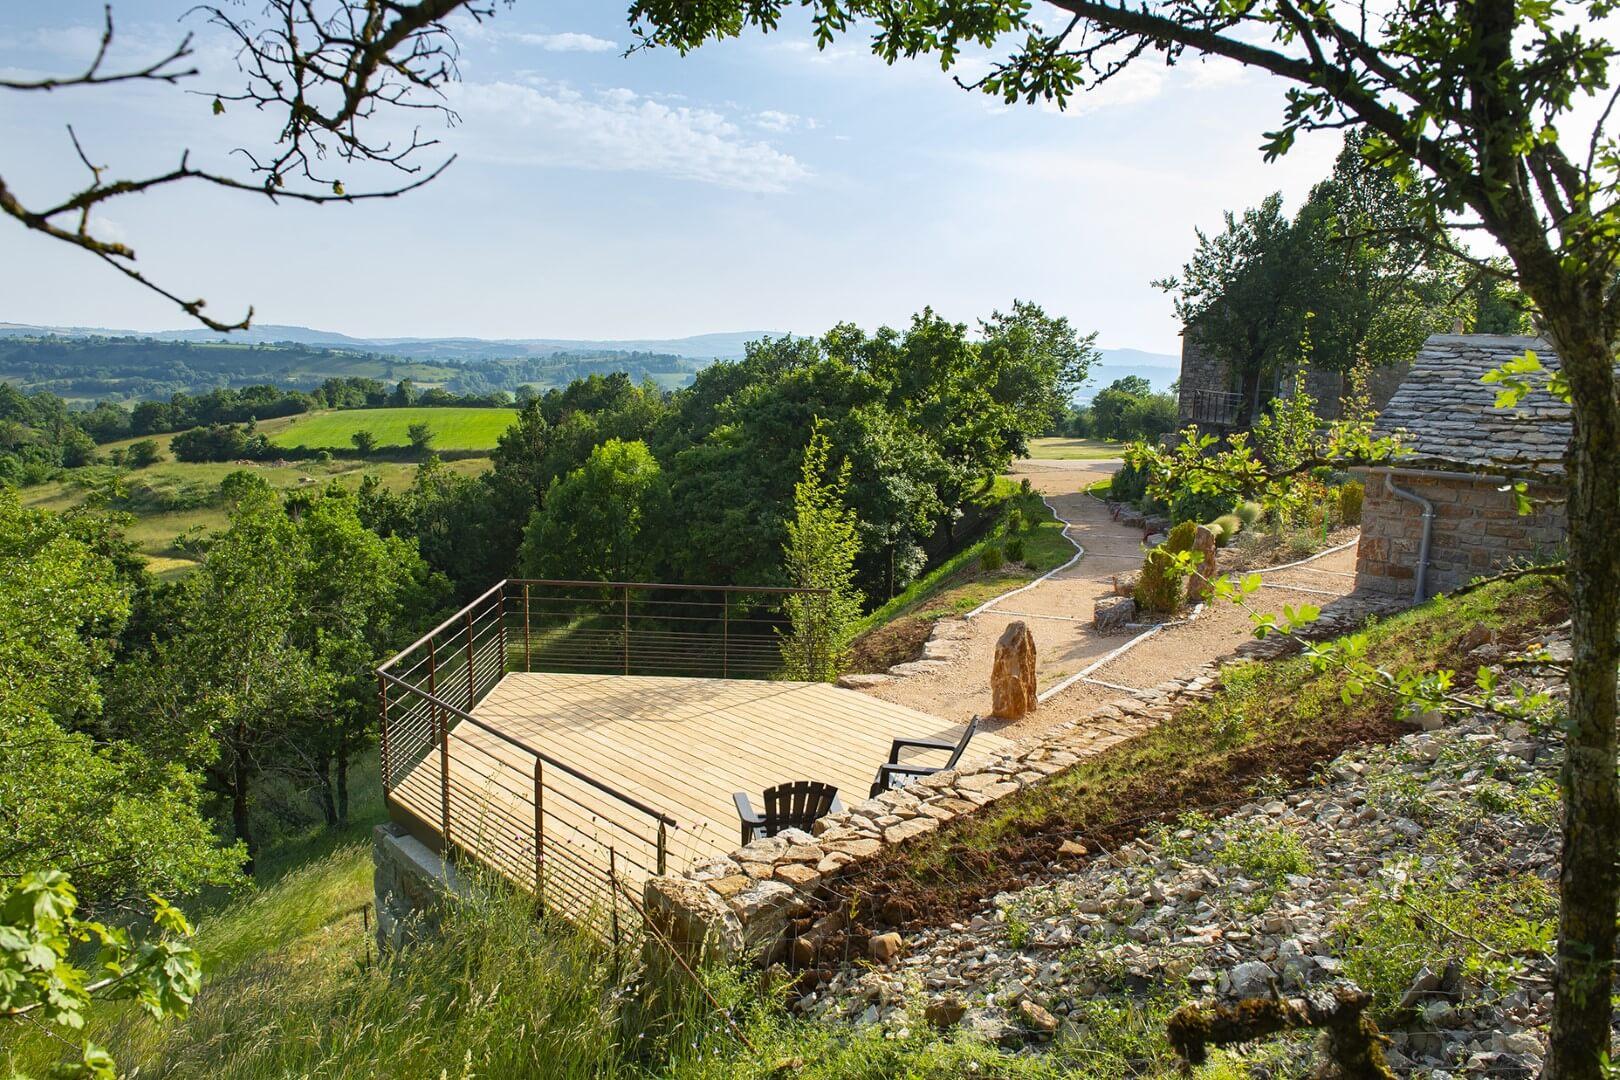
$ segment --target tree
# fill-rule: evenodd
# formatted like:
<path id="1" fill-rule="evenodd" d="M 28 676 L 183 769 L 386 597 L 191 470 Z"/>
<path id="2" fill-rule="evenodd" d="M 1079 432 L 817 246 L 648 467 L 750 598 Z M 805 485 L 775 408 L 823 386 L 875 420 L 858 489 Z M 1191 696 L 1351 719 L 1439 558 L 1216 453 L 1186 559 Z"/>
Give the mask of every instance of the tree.
<path id="1" fill-rule="evenodd" d="M 375 434 L 368 429 L 361 429 L 351 433 L 351 442 L 361 456 L 369 456 L 376 450 L 377 442 Z"/>
<path id="2" fill-rule="evenodd" d="M 408 439 L 413 449 L 420 453 L 425 453 L 430 450 L 436 436 L 430 425 L 425 422 L 414 422 L 408 425 Z"/>
<path id="3" fill-rule="evenodd" d="M 127 556 L 110 520 L 84 516 L 72 519 L 21 507 L 15 493 L 0 489 L 0 638 L 0 802 L 0 879 L 51 871 L 72 872 L 81 898 L 96 907 L 116 905 L 149 892 L 187 893 L 209 885 L 237 885 L 241 851 L 219 845 L 204 814 L 199 779 L 171 755 L 153 754 L 125 739 L 97 738 L 90 733 L 102 728 L 103 672 L 111 661 L 131 613 L 135 590 Z"/>
<path id="4" fill-rule="evenodd" d="M 817 418 L 802 458 L 801 478 L 794 491 L 794 517 L 785 522 L 787 541 L 783 547 L 785 576 L 798 588 L 822 590 L 818 595 L 790 594 L 784 606 L 791 628 L 779 636 L 786 677 L 803 680 L 829 681 L 838 676 L 846 662 L 851 628 L 861 614 L 864 597 L 854 584 L 854 563 L 859 550 L 856 515 L 845 501 L 850 475 L 849 461 L 844 461 L 830 480 L 827 474 L 831 444 L 824 431 L 824 422 Z"/>
<path id="5" fill-rule="evenodd" d="M 609 439 L 592 450 L 586 463 L 550 487 L 543 502 L 530 518 L 520 554 L 521 571 L 527 577 L 620 581 L 645 580 L 660 557 L 658 541 L 667 525 L 669 512 L 663 472 L 645 443 Z"/>
<path id="6" fill-rule="evenodd" d="M 152 932 L 143 940 L 133 939 L 128 930 L 79 917 L 77 895 L 67 873 L 24 873 L 14 882 L 0 883 L 0 1020 L 9 1023 L 32 1021 L 61 1038 L 55 1027 L 71 1032 L 81 1029 L 93 1000 L 133 1000 L 153 1020 L 185 1016 L 201 985 L 201 960 L 187 942 L 192 930 L 180 911 L 158 898 L 152 899 Z M 77 1058 L 52 1070 L 58 1077 L 110 1080 L 118 1075 L 113 1057 L 102 1048 L 86 1041 L 77 1048 Z M 85 942 L 96 944 L 95 967 L 82 966 Z"/>
<path id="7" fill-rule="evenodd" d="M 131 468 L 144 468 L 162 460 L 157 441 L 149 439 L 141 439 L 130 444 L 126 451 L 126 461 Z"/>
<path id="8" fill-rule="evenodd" d="M 1571 113 L 1581 99 L 1605 94 L 1620 49 L 1600 30 L 1608 6 L 1587 0 L 1565 6 L 1516 4 L 1513 0 L 1454 0 L 1388 9 L 1369 19 L 1364 8 L 1274 0 L 1155 0 L 1120 6 L 1101 0 L 1054 0 L 1071 17 L 1050 28 L 1021 0 L 952 7 L 915 0 L 809 0 L 821 46 L 869 16 L 876 23 L 872 49 L 887 61 L 937 52 L 948 69 L 966 47 L 1016 43 L 970 86 L 1012 101 L 1048 99 L 1062 106 L 1077 89 L 1103 84 L 1150 52 L 1171 64 L 1195 54 L 1221 57 L 1268 73 L 1288 84 L 1282 122 L 1265 137 L 1268 158 L 1288 152 L 1301 132 L 1352 127 L 1366 133 L 1365 156 L 1416 195 L 1426 221 L 1487 234 L 1507 255 L 1516 284 L 1534 305 L 1563 366 L 1547 390 L 1570 398 L 1574 430 L 1566 453 L 1573 632 L 1561 864 L 1559 934 L 1547 1077 L 1600 1077 L 1610 1046 L 1609 1016 L 1620 878 L 1612 841 L 1620 825 L 1620 780 L 1616 774 L 1616 671 L 1620 656 L 1620 546 L 1611 542 L 1614 522 L 1620 519 L 1620 412 L 1613 365 L 1620 328 L 1620 244 L 1620 144 L 1606 128 L 1612 110 L 1603 109 L 1588 130 Z M 628 14 L 642 45 L 690 50 L 708 39 L 779 26 L 786 0 L 726 0 L 695 6 L 676 0 L 635 0 Z M 1488 274 L 1493 264 L 1462 248 L 1452 254 Z"/>
<path id="9" fill-rule="evenodd" d="M 308 203 L 349 202 L 395 197 L 431 181 L 450 164 L 447 160 L 425 171 L 418 152 L 435 144 L 415 130 L 402 142 L 387 120 L 425 111 L 454 116 L 436 97 L 456 74 L 455 47 L 444 19 L 457 11 L 479 22 L 494 12 L 489 0 L 407 0 L 379 7 L 368 0 L 343 0 L 328 6 L 293 0 L 268 0 L 262 21 L 236 18 L 219 6 L 201 5 L 191 13 L 223 29 L 234 41 L 246 85 L 235 91 L 220 88 L 212 97 L 213 114 L 223 116 L 236 107 L 276 115 L 274 146 L 239 151 L 249 170 L 245 177 L 198 169 L 185 151 L 169 170 L 119 178 L 82 145 L 70 124 L 65 144 L 90 173 L 86 186 L 29 205 L 0 178 L 0 213 L 22 226 L 79 249 L 168 300 L 205 326 L 222 331 L 247 328 L 254 312 L 229 323 L 204 314 L 205 300 L 187 300 L 137 270 L 134 250 L 123 242 L 101 238 L 96 223 L 107 205 L 120 197 L 173 187 L 210 187 Z M 39 78 L 0 77 L 0 91 L 44 95 L 59 89 L 110 87 L 114 93 L 130 84 L 180 85 L 197 76 L 191 33 L 149 63 L 119 69 L 108 63 L 115 36 L 112 8 L 108 4 L 100 46 L 90 64 L 79 73 Z M 399 173 L 400 183 L 365 191 L 349 191 L 338 174 L 325 171 L 334 163 L 350 169 Z"/>

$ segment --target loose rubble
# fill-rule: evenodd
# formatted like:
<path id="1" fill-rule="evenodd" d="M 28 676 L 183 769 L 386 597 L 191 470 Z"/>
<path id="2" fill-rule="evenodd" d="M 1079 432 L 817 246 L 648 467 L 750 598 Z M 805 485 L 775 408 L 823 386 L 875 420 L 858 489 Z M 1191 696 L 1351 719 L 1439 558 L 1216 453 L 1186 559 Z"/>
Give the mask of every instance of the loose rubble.
<path id="1" fill-rule="evenodd" d="M 1491 883 L 1519 873 L 1556 887 L 1559 831 L 1552 785 L 1563 753 L 1557 731 L 1478 714 L 1338 757 L 1306 789 L 1258 796 L 1214 822 L 1190 817 L 1110 851 L 1093 851 L 1074 840 L 1062 865 L 1083 867 L 1024 889 L 991 897 L 971 920 L 908 935 L 889 963 L 849 963 L 796 1004 L 807 1015 L 902 1033 L 924 1023 L 961 1026 L 1007 1048 L 1030 1054 L 1082 1033 L 1097 1001 L 1231 999 L 1342 985 L 1353 949 L 1346 937 L 1361 904 L 1396 891 L 1413 867 L 1452 866 L 1468 881 Z M 1541 952 L 1515 955 L 1501 983 L 1472 970 L 1458 953 L 1427 958 L 1398 1002 L 1403 1019 L 1390 1033 L 1389 1062 L 1400 1072 L 1431 1077 L 1532 1076 L 1541 1069 L 1550 1001 L 1551 956 Z M 1280 1075 L 1303 1074 L 1312 1051 L 1306 1038 L 1271 1049 L 1289 1057 Z M 1289 856 L 1259 872 L 1242 855 L 1265 838 Z M 1567 650 L 1566 631 L 1546 642 L 1554 656 Z M 1550 680 L 1534 685 L 1558 701 L 1563 687 Z"/>

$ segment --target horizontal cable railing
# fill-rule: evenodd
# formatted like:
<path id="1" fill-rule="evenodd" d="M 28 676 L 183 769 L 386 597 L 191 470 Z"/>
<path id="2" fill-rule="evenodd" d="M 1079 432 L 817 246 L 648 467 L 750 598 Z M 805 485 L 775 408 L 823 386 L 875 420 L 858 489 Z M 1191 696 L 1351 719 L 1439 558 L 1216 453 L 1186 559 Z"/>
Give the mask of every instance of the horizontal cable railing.
<path id="1" fill-rule="evenodd" d="M 758 679 L 775 676 L 789 656 L 812 669 L 818 644 L 814 629 L 791 636 L 783 602 L 794 596 L 812 617 L 826 594 L 816 590 L 509 579 L 494 586 L 377 669 L 381 726 L 380 748 L 383 780 L 389 803 L 444 851 L 471 860 L 532 891 L 545 905 L 568 916 L 604 913 L 618 934 L 622 885 L 669 869 L 669 831 L 679 826 L 674 817 L 475 713 L 480 702 L 511 671 Z"/>

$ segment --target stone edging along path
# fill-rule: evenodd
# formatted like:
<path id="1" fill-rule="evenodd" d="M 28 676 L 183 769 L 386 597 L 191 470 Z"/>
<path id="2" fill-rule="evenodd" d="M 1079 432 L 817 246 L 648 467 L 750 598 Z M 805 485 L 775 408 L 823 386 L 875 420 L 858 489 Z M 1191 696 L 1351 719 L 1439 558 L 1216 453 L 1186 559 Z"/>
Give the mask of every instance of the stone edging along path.
<path id="1" fill-rule="evenodd" d="M 1002 755 L 977 768 L 936 773 L 817 821 L 812 832 L 793 830 L 759 840 L 681 874 L 650 878 L 644 888 L 644 912 L 657 940 L 694 963 L 703 958 L 765 965 L 789 955 L 813 955 L 832 925 L 820 923 L 798 939 L 788 934 L 793 922 L 811 910 L 819 889 L 892 845 L 902 844 L 931 833 L 946 823 L 1045 779 L 1157 725 L 1184 704 L 1210 697 L 1218 683 L 1219 665 L 1211 662 L 1189 679 L 1171 681 L 1105 704 L 1090 719 L 1062 724 L 1028 745 Z"/>

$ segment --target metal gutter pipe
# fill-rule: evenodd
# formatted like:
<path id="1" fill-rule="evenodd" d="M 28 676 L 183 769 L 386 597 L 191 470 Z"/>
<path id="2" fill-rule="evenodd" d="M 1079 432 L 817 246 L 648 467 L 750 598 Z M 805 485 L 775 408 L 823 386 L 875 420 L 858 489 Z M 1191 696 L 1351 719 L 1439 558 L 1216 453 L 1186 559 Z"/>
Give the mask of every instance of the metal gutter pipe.
<path id="1" fill-rule="evenodd" d="M 1428 500 L 1408 490 L 1396 486 L 1393 479 L 1394 471 L 1385 471 L 1386 490 L 1390 495 L 1419 505 L 1422 510 L 1422 532 L 1415 574 L 1414 601 L 1420 603 L 1426 599 L 1426 576 L 1434 519 L 1434 505 Z"/>

